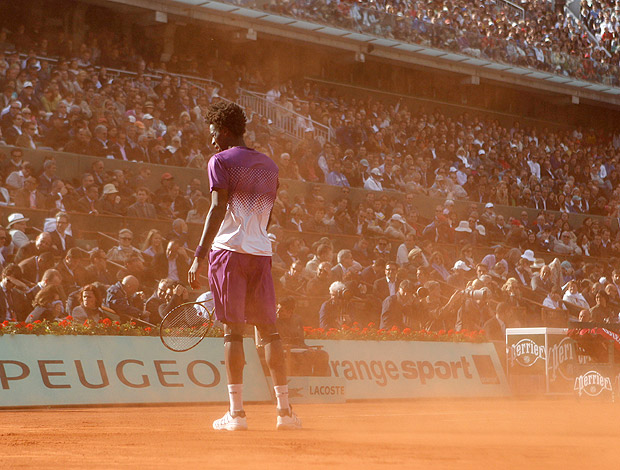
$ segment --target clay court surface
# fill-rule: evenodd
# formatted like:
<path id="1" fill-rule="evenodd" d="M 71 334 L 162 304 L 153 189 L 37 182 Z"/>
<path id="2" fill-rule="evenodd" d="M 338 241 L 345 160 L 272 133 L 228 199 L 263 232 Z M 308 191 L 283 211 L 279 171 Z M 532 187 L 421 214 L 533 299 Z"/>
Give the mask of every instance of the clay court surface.
<path id="1" fill-rule="evenodd" d="M 620 404 L 588 402 L 561 399 L 521 400 L 445 400 L 437 399 L 375 403 L 350 403 L 339 405 L 300 405 L 295 408 L 304 421 L 305 430 L 292 432 L 276 432 L 273 405 L 247 404 L 246 409 L 251 429 L 246 432 L 214 432 L 210 422 L 221 415 L 225 405 L 25 410 L 0 411 L 0 468 L 167 468 L 172 469 L 213 468 L 316 468 L 364 468 L 500 469 L 620 469 Z"/>

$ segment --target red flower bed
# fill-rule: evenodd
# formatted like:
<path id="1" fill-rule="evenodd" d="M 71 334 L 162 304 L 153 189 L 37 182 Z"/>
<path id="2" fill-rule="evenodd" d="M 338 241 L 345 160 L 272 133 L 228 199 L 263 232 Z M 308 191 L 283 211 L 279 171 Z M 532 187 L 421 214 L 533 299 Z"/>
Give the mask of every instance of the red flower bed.
<path id="1" fill-rule="evenodd" d="M 436 331 L 422 330 L 418 331 L 407 328 L 401 330 L 395 327 L 388 330 L 384 329 L 377 329 L 374 323 L 363 326 L 356 322 L 351 325 L 344 325 L 339 329 L 333 329 L 325 330 L 321 328 L 305 327 L 304 330 L 306 339 L 361 340 L 384 341 L 433 341 L 456 342 L 473 342 L 480 343 L 487 341 L 484 330 L 468 331 L 442 330 Z M 58 335 L 92 335 L 159 336 L 159 329 L 141 326 L 134 322 L 121 323 L 107 318 L 94 322 L 87 320 L 83 322 L 77 322 L 69 316 L 60 321 L 51 322 L 38 320 L 31 323 L 11 323 L 7 321 L 0 323 L 0 335 L 11 334 Z M 218 328 L 211 328 L 208 337 L 223 337 L 223 331 Z"/>
<path id="2" fill-rule="evenodd" d="M 329 329 L 306 327 L 304 329 L 306 339 L 313 339 L 361 340 L 386 341 L 434 341 L 457 342 L 476 342 L 478 343 L 487 341 L 484 330 L 477 330 L 473 331 L 465 330 L 458 331 L 452 330 L 441 330 L 437 331 L 421 330 L 413 330 L 409 328 L 405 328 L 401 330 L 396 327 L 389 329 L 377 329 L 375 324 L 371 322 L 366 326 L 362 326 L 355 321 L 351 326 L 347 325 L 343 325 L 340 329 Z"/>

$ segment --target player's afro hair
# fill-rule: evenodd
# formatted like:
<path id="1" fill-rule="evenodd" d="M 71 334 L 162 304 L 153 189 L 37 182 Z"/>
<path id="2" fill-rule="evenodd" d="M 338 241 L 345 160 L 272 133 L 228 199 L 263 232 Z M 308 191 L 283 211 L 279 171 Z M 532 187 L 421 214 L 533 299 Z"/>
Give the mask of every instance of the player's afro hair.
<path id="1" fill-rule="evenodd" d="M 231 102 L 220 101 L 212 105 L 209 109 L 207 113 L 206 119 L 209 124 L 213 124 L 218 129 L 226 128 L 237 136 L 243 136 L 245 132 L 246 120 L 245 114 L 242 108 L 236 104 Z"/>

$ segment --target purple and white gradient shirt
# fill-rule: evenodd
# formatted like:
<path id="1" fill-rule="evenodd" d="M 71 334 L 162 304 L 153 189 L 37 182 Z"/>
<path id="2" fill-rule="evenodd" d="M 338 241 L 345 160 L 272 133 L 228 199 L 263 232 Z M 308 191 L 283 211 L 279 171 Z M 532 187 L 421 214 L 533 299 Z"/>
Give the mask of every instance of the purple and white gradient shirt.
<path id="1" fill-rule="evenodd" d="M 215 155 L 208 161 L 208 172 L 211 192 L 216 189 L 227 189 L 229 196 L 227 210 L 221 226 L 212 244 L 212 249 L 220 249 L 260 256 L 272 256 L 271 243 L 267 235 L 267 225 L 276 196 L 278 185 L 278 167 L 269 157 L 252 149 L 244 147 L 233 147 Z"/>

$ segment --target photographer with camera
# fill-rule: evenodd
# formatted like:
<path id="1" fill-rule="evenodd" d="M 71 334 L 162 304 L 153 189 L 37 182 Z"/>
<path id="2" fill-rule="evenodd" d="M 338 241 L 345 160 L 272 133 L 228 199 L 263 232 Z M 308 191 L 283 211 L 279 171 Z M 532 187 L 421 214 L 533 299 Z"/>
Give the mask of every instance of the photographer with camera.
<path id="1" fill-rule="evenodd" d="M 409 280 L 402 280 L 399 285 L 398 290 L 395 295 L 390 295 L 383 301 L 380 325 L 380 329 L 390 329 L 395 326 L 399 329 L 408 328 L 419 330 L 425 322 L 425 316 L 421 307 L 421 303 L 420 298 L 428 296 L 428 291 L 422 287 L 416 292 L 414 283 Z"/>
<path id="2" fill-rule="evenodd" d="M 158 308 L 159 314 L 162 319 L 174 308 L 189 300 L 189 290 L 177 281 L 172 281 L 167 285 L 164 297 L 164 301 Z"/>
<path id="3" fill-rule="evenodd" d="M 443 329 L 454 329 L 458 331 L 465 330 L 477 330 L 481 329 L 486 321 L 493 316 L 488 303 L 491 292 L 490 288 L 485 286 L 483 281 L 476 279 L 467 284 L 465 289 L 455 291 L 449 300 L 440 310 L 440 317 L 443 322 Z"/>
<path id="4" fill-rule="evenodd" d="M 343 324 L 351 323 L 351 317 L 348 312 L 349 303 L 351 299 L 352 294 L 344 283 L 340 281 L 334 281 L 329 288 L 330 298 L 322 304 L 319 313 L 319 327 L 327 330 L 331 328 L 340 328 Z"/>

